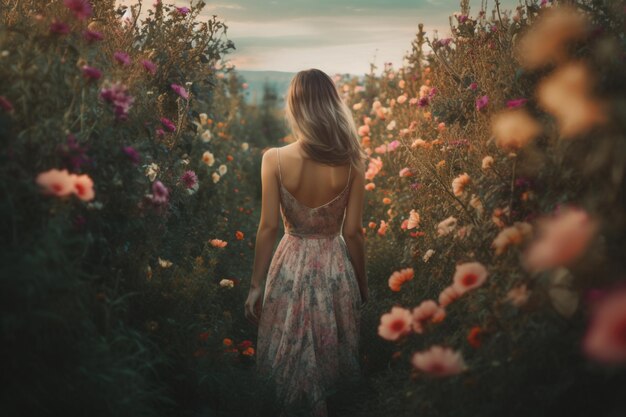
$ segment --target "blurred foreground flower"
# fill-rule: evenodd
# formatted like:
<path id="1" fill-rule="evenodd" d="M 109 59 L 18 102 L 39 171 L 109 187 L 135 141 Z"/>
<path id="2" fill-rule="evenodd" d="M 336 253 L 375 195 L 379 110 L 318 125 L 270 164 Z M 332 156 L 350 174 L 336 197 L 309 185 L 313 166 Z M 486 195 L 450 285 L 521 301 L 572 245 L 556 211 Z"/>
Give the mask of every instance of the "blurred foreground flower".
<path id="1" fill-rule="evenodd" d="M 396 292 L 400 291 L 401 287 L 404 282 L 412 280 L 414 277 L 414 272 L 413 268 L 406 268 L 401 270 L 393 272 L 388 280 L 388 284 L 391 290 Z"/>
<path id="2" fill-rule="evenodd" d="M 457 293 L 461 294 L 481 286 L 486 280 L 488 273 L 485 267 L 480 262 L 470 262 L 468 263 L 464 263 L 456 266 L 456 270 L 453 279 L 453 286 Z"/>
<path id="3" fill-rule="evenodd" d="M 584 253 L 597 230 L 597 224 L 586 211 L 576 208 L 565 208 L 553 217 L 540 220 L 538 224 L 538 237 L 527 250 L 524 257 L 524 266 L 528 271 L 536 272 L 561 266 L 567 266 Z"/>
<path id="4" fill-rule="evenodd" d="M 129 94 L 127 88 L 118 82 L 103 87 L 100 93 L 100 97 L 105 101 L 113 105 L 115 116 L 117 120 L 127 120 L 129 110 L 134 102 L 134 98 Z"/>
<path id="5" fill-rule="evenodd" d="M 583 346 L 584 350 L 589 357 L 595 360 L 608 364 L 621 364 L 626 362 L 626 290 L 622 289 L 618 291 L 607 295 L 601 299 L 595 309 L 586 335 L 583 342 Z"/>
<path id="6" fill-rule="evenodd" d="M 435 323 L 443 321 L 446 316 L 446 312 L 444 308 L 440 307 L 434 300 L 425 300 L 418 306 L 413 309 L 412 314 L 413 320 L 412 327 L 415 332 L 421 334 L 424 330 L 424 325 L 430 322 Z"/>
<path id="7" fill-rule="evenodd" d="M 407 309 L 398 306 L 394 306 L 389 313 L 382 314 L 378 332 L 379 336 L 385 339 L 394 341 L 399 339 L 402 336 L 411 332 L 413 318 L 411 312 Z"/>
<path id="8" fill-rule="evenodd" d="M 533 139 L 541 133 L 542 129 L 538 122 L 523 109 L 517 109 L 502 111 L 492 117 L 491 128 L 498 147 L 508 149 L 519 149 L 527 145 Z"/>
<path id="9" fill-rule="evenodd" d="M 88 0 L 64 0 L 64 5 L 73 12 L 77 19 L 83 20 L 91 16 L 93 12 L 92 6 Z"/>
<path id="10" fill-rule="evenodd" d="M 439 377 L 454 375 L 461 373 L 467 369 L 462 356 L 460 352 L 456 352 L 449 348 L 445 348 L 441 346 L 435 345 L 426 351 L 414 353 L 411 360 L 412 365 L 417 369 L 431 375 Z"/>

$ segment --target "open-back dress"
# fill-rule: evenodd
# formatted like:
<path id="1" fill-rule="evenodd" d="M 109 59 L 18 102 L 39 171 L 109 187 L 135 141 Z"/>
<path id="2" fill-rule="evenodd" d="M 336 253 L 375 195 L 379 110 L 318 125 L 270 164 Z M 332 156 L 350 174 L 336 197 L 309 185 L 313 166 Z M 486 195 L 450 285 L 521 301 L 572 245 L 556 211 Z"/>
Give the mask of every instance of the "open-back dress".
<path id="1" fill-rule="evenodd" d="M 321 206 L 311 208 L 301 203 L 284 187 L 280 170 L 280 155 L 277 147 L 281 212 L 285 232 L 278 245 L 268 269 L 257 340 L 257 370 L 263 375 L 271 377 L 276 384 L 279 403 L 284 407 L 285 415 L 292 415 L 287 411 L 304 404 L 315 417 L 327 417 L 326 396 L 331 394 L 346 381 L 358 380 L 360 373 L 358 350 L 361 298 L 355 273 L 346 244 L 341 233 L 351 184 L 351 174 L 344 189 L 332 200 Z"/>

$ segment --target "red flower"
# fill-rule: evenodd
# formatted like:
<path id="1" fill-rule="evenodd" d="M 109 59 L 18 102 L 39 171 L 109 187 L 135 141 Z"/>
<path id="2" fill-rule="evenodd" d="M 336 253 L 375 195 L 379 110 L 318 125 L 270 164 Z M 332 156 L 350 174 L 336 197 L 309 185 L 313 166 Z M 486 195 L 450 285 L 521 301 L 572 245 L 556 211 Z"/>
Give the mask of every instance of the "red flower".
<path id="1" fill-rule="evenodd" d="M 470 329 L 470 330 L 467 337 L 468 342 L 471 346 L 475 348 L 479 348 L 481 346 L 482 340 L 483 329 L 479 326 L 475 326 Z"/>

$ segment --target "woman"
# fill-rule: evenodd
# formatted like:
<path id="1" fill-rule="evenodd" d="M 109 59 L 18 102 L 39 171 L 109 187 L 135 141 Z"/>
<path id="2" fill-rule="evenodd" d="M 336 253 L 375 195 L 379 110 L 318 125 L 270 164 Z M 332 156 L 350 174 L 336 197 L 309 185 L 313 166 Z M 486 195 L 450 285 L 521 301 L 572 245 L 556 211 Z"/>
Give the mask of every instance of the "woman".
<path id="1" fill-rule="evenodd" d="M 262 211 L 257 236 L 251 288 L 245 304 L 245 316 L 258 326 L 257 369 L 276 383 L 278 401 L 285 416 L 303 407 L 315 416 L 327 416 L 326 397 L 349 382 L 358 380 L 360 373 L 358 350 L 360 308 L 368 299 L 362 220 L 365 181 L 364 174 L 367 155 L 360 145 L 356 128 L 350 110 L 342 100 L 332 79 L 320 70 L 311 69 L 297 73 L 291 82 L 286 99 L 286 116 L 296 141 L 284 147 L 270 149 L 264 153 L 261 166 L 262 188 Z M 279 211 L 282 216 L 285 231 L 272 258 L 272 252 L 279 224 Z"/>

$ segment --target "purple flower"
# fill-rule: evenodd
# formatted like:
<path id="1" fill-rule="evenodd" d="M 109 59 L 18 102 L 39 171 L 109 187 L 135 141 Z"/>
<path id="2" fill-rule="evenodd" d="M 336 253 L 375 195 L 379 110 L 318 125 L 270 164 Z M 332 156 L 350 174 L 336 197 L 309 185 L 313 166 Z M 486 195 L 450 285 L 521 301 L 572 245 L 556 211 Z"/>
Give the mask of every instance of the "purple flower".
<path id="1" fill-rule="evenodd" d="M 480 111 L 487 106 L 489 101 L 487 95 L 483 95 L 485 96 L 480 97 L 477 99 L 476 100 L 476 107 L 477 111 Z"/>
<path id="2" fill-rule="evenodd" d="M 428 97 L 424 97 L 420 99 L 419 98 L 418 105 L 420 107 L 425 107 L 429 105 L 429 101 Z"/>
<path id="3" fill-rule="evenodd" d="M 478 86 L 476 82 L 472 82 L 469 86 L 470 89 L 472 90 L 476 90 Z"/>
<path id="4" fill-rule="evenodd" d="M 102 89 L 100 95 L 102 99 L 110 103 L 114 106 L 115 114 L 117 120 L 127 120 L 128 116 L 128 111 L 134 102 L 134 98 L 129 94 L 127 88 L 120 83 L 115 83 L 107 87 Z"/>
<path id="5" fill-rule="evenodd" d="M 518 99 L 510 100 L 506 103 L 508 108 L 515 108 L 521 106 L 527 102 L 528 100 L 525 98 L 520 98 Z"/>
<path id="6" fill-rule="evenodd" d="M 83 76 L 88 79 L 92 80 L 96 80 L 102 77 L 102 72 L 98 69 L 97 68 L 86 65 L 82 67 Z"/>
<path id="7" fill-rule="evenodd" d="M 176 7 L 176 9 L 179 14 L 183 16 L 187 15 L 191 10 L 187 7 Z"/>
<path id="8" fill-rule="evenodd" d="M 457 16 L 457 18 L 458 22 L 462 24 L 463 23 L 467 21 L 468 20 L 468 16 L 464 15 L 461 15 Z"/>
<path id="9" fill-rule="evenodd" d="M 143 59 L 141 62 L 141 63 L 145 70 L 149 72 L 153 75 L 155 75 L 157 70 L 157 66 L 152 61 L 147 59 Z"/>
<path id="10" fill-rule="evenodd" d="M 194 187 L 197 183 L 198 182 L 198 178 L 195 172 L 191 170 L 186 170 L 180 179 L 183 184 L 184 184 L 186 188 L 190 189 Z"/>
<path id="11" fill-rule="evenodd" d="M 131 146 L 126 146 L 122 147 L 123 152 L 127 155 L 133 164 L 134 165 L 138 165 L 140 162 L 140 156 L 136 149 L 135 149 Z"/>
<path id="12" fill-rule="evenodd" d="M 428 98 L 431 99 L 436 95 L 437 91 L 438 91 L 436 87 L 432 87 L 430 90 L 430 92 L 428 94 Z"/>
<path id="13" fill-rule="evenodd" d="M 453 38 L 444 38 L 446 39 L 441 39 L 436 41 L 436 44 L 441 47 L 447 46 L 451 43 L 452 39 Z"/>
<path id="14" fill-rule="evenodd" d="M 129 55 L 124 52 L 118 51 L 113 54 L 114 59 L 120 64 L 124 66 L 127 66 L 131 64 L 131 60 Z"/>
<path id="15" fill-rule="evenodd" d="M 67 35 L 70 31 L 70 29 L 68 25 L 62 22 L 58 21 L 53 21 L 55 22 L 52 22 L 49 29 L 50 33 L 57 35 Z"/>
<path id="16" fill-rule="evenodd" d="M 6 112 L 8 113 L 9 112 L 13 111 L 14 108 L 12 104 L 6 97 L 2 96 L 0 96 L 0 108 Z"/>
<path id="17" fill-rule="evenodd" d="M 92 12 L 93 12 L 91 4 L 88 0 L 64 0 L 64 5 L 73 12 L 77 19 L 83 20 L 91 16 Z"/>
<path id="18" fill-rule="evenodd" d="M 90 42 L 100 41 L 104 39 L 104 36 L 100 32 L 87 29 L 87 30 L 84 31 L 84 37 L 87 42 L 92 43 Z"/>
<path id="19" fill-rule="evenodd" d="M 173 83 L 170 86 L 173 91 L 184 99 L 188 100 L 189 98 L 189 94 L 183 86 Z"/>
<path id="20" fill-rule="evenodd" d="M 161 181 L 157 180 L 152 185 L 152 202 L 156 204 L 165 204 L 168 202 L 169 194 L 169 190 Z"/>
<path id="21" fill-rule="evenodd" d="M 57 151 L 66 166 L 72 171 L 79 171 L 83 164 L 90 163 L 91 159 L 86 154 L 88 147 L 86 146 L 82 146 L 78 142 L 73 134 L 69 134 L 66 143 L 57 146 Z"/>
<path id="22" fill-rule="evenodd" d="M 174 123 L 169 119 L 164 117 L 163 116 L 160 120 L 162 124 L 168 131 L 172 132 L 176 131 L 176 127 Z"/>

